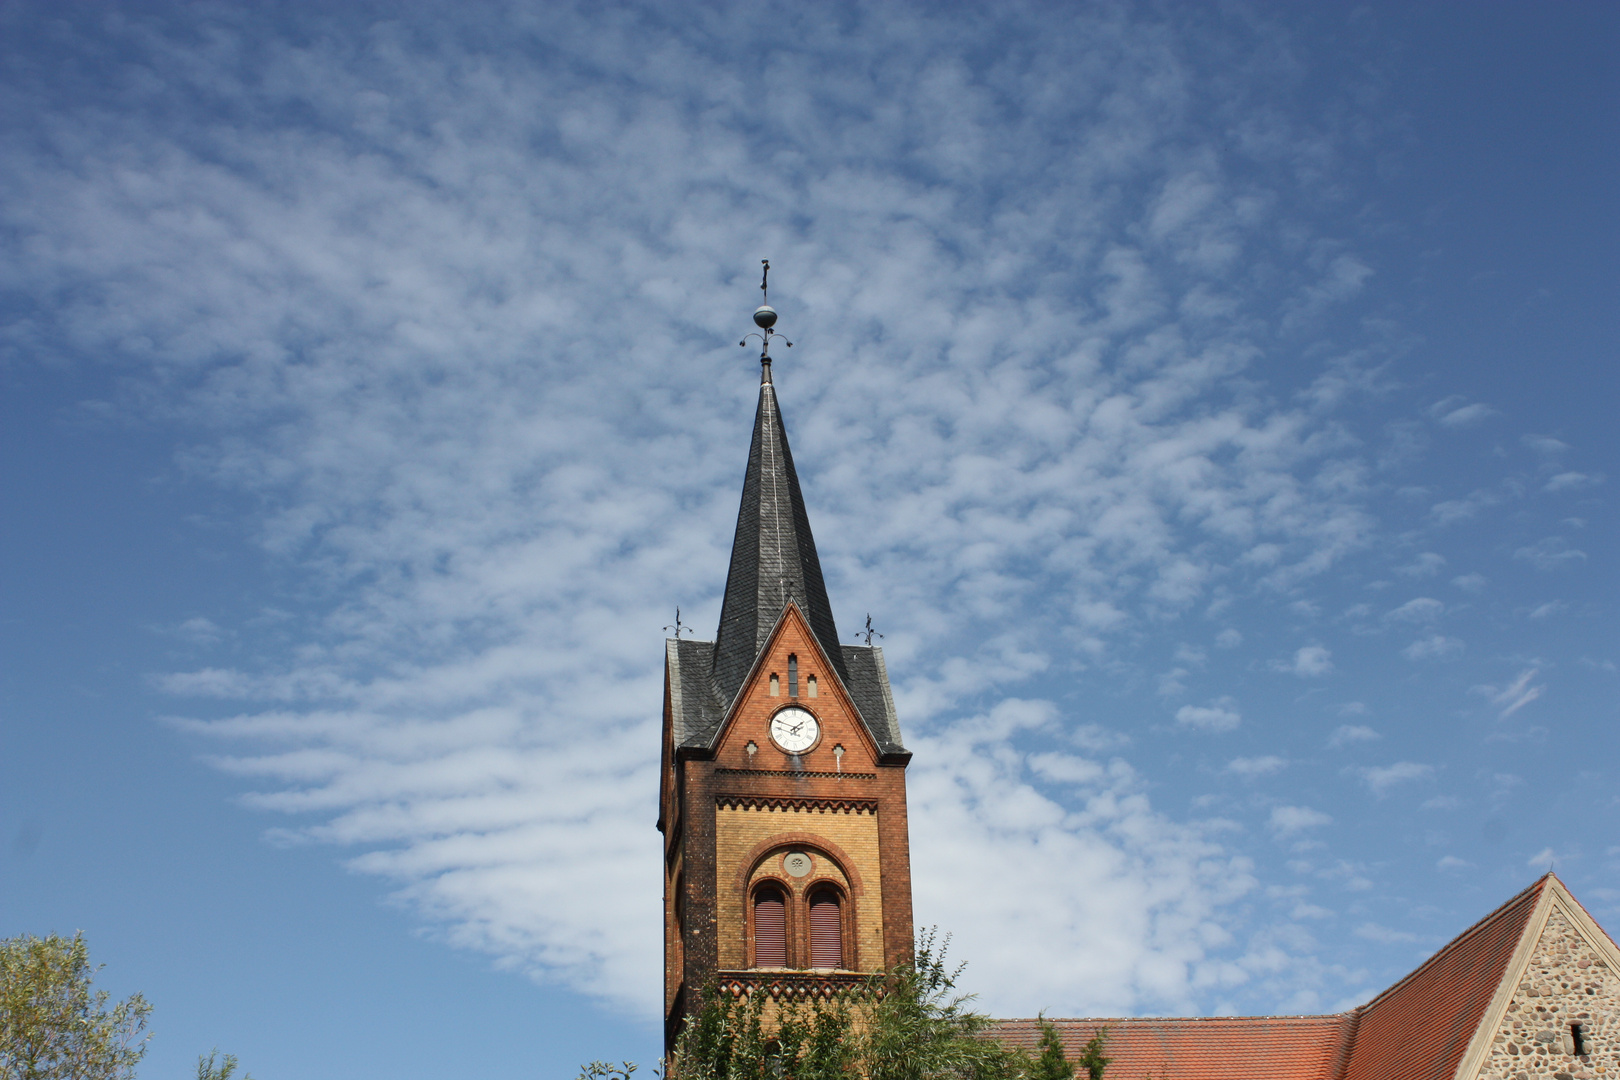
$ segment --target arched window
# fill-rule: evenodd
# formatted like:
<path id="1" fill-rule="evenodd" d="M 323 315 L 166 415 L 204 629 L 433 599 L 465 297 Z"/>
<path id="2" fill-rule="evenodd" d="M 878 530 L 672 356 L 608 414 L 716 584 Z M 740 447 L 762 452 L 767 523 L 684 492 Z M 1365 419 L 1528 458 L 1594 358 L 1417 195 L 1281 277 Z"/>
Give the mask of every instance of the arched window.
<path id="1" fill-rule="evenodd" d="M 756 967 L 786 967 L 787 960 L 786 899 L 780 887 L 768 885 L 756 891 L 754 902 L 754 963 Z"/>
<path id="2" fill-rule="evenodd" d="M 809 898 L 810 968 L 840 968 L 844 966 L 842 942 L 842 916 L 840 895 L 832 887 L 822 887 L 815 890 Z"/>

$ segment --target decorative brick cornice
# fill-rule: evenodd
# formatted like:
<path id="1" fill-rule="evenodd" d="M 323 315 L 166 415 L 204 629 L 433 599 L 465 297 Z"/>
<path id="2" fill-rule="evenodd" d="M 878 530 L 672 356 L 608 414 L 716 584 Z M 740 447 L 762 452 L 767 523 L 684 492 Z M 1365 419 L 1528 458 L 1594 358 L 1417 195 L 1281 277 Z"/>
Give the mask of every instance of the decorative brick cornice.
<path id="1" fill-rule="evenodd" d="M 717 794 L 716 799 L 719 807 L 729 809 L 739 809 L 831 812 L 835 813 L 876 814 L 880 803 L 874 799 L 850 799 L 780 796 L 748 794 Z"/>
<path id="2" fill-rule="evenodd" d="M 828 1000 L 836 998 L 880 999 L 884 996 L 885 988 L 881 977 L 850 972 L 797 972 L 744 970 L 719 972 L 717 984 L 721 992 L 740 998 L 757 993 L 766 993 L 774 1000 L 804 1001 L 818 998 Z"/>
<path id="3" fill-rule="evenodd" d="M 778 770 L 715 768 L 715 773 L 729 775 L 832 779 L 876 780 L 876 773 L 838 772 L 794 770 Z"/>

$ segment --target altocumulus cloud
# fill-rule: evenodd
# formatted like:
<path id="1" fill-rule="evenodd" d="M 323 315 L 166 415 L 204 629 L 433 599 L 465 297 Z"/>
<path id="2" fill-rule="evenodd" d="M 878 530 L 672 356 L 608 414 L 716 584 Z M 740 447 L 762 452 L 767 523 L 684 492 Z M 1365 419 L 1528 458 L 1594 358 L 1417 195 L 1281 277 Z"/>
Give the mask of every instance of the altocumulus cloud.
<path id="1" fill-rule="evenodd" d="M 852 624 L 857 601 L 889 614 L 886 645 L 912 744 L 918 920 L 959 928 L 990 1009 L 1185 1009 L 1248 985 L 1270 1006 L 1315 969 L 1276 961 L 1299 936 L 1242 933 L 1235 905 L 1255 884 L 1210 823 L 1166 817 L 1122 758 L 1078 757 L 1054 746 L 1124 747 L 1124 739 L 1064 738 L 1082 720 L 1043 699 L 995 703 L 1069 656 L 1117 658 L 1139 624 L 1196 610 L 1218 585 L 1228 605 L 1321 575 L 1374 538 L 1360 447 L 1334 412 L 1363 380 L 1351 361 L 1330 361 L 1310 384 L 1268 390 L 1257 364 L 1276 343 L 1310 356 L 1315 332 L 1373 273 L 1308 210 L 1338 184 L 1336 133 L 1275 104 L 1300 73 L 1261 23 L 1201 24 L 1195 49 L 1171 26 L 1122 11 L 935 16 L 892 4 L 838 21 L 813 9 L 755 4 L 687 10 L 545 6 L 375 22 L 357 5 L 289 28 L 254 10 L 142 23 L 87 16 L 82 35 L 128 58 L 113 71 L 41 53 L 6 85 L 8 115 L 33 128 L 0 163 L 0 216 L 14 243 L 0 286 L 41 314 L 5 328 L 12 353 L 118 365 L 128 396 L 105 404 L 191 425 L 188 468 L 264 507 L 254 540 L 304 577 L 317 600 L 240 665 L 161 675 L 173 692 L 234 703 L 226 719 L 185 720 L 285 823 L 277 835 L 347 846 L 448 938 L 547 980 L 656 1012 L 658 848 L 653 817 L 662 626 L 677 601 L 705 629 L 718 609 L 754 386 L 735 343 L 762 254 L 779 266 L 779 306 L 798 347 L 778 378 L 837 609 Z M 1182 725 L 1227 731 L 1241 720 L 1230 699 L 1178 711 Z M 1048 964 L 982 928 L 1039 924 Z M 1285 838 L 1329 821 L 1318 810 L 1279 806 L 1269 822 Z M 1523 557 L 1550 567 L 1580 556 L 1547 541 Z M 1327 651 L 1294 656 L 1300 675 L 1327 672 Z M 963 866 L 988 888 L 951 889 L 946 868 Z M 71 85 L 92 66 L 112 84 Z M 1437 637 L 1408 654 L 1445 655 Z"/>

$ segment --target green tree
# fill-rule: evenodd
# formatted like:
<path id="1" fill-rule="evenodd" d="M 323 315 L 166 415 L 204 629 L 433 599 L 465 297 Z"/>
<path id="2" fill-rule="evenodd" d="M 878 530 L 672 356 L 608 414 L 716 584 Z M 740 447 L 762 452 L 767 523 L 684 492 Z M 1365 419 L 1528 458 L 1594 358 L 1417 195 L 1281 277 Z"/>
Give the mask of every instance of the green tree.
<path id="1" fill-rule="evenodd" d="M 151 1008 L 139 992 L 109 1008 L 109 992 L 90 989 L 94 973 L 82 933 L 71 938 L 22 936 L 0 940 L 0 1080 L 123 1080 L 132 1076 L 145 1051 L 148 1036 L 142 1036 Z"/>
<path id="2" fill-rule="evenodd" d="M 221 1061 L 216 1064 L 218 1052 L 217 1047 L 205 1058 L 199 1054 L 197 1072 L 197 1080 L 231 1080 L 238 1065 L 238 1059 L 232 1054 L 226 1053 Z M 244 1073 L 242 1080 L 252 1080 L 251 1074 Z"/>
<path id="3" fill-rule="evenodd" d="M 1103 1056 L 1109 1033 L 1106 1026 L 1094 1033 L 1091 1039 L 1084 1045 L 1078 1065 L 1087 1070 L 1088 1080 L 1104 1080 L 1105 1068 L 1114 1059 Z"/>
<path id="4" fill-rule="evenodd" d="M 594 1061 L 584 1066 L 578 1080 L 630 1080 L 631 1075 L 637 1071 L 637 1064 L 630 1062 L 624 1062 L 618 1066 L 614 1066 L 602 1061 Z"/>
<path id="5" fill-rule="evenodd" d="M 764 994 L 740 998 L 709 988 L 699 1010 L 683 1030 L 672 1058 L 670 1076 L 679 1080 L 764 1080 L 790 1076 L 795 1080 L 842 1080 L 860 1075 L 854 1070 L 858 1044 L 852 1033 L 854 1015 L 849 999 L 819 1000 L 811 1003 L 783 1002 L 775 1006 L 774 1022 L 765 1021 L 769 1005 Z"/>
<path id="6" fill-rule="evenodd" d="M 1032 1067 L 1030 1074 L 1031 1080 L 1074 1080 L 1075 1068 L 1066 1058 L 1059 1033 L 1055 1025 L 1041 1014 L 1038 1019 L 1041 1030 L 1040 1051 Z"/>
<path id="7" fill-rule="evenodd" d="M 1015 1080 L 1030 1077 L 1030 1058 L 985 1037 L 992 1020 L 967 1008 L 972 997 L 957 993 L 956 981 L 962 969 L 947 966 L 943 943 L 937 947 L 933 933 L 921 934 L 914 960 L 841 997 L 804 1004 L 769 1005 L 764 994 L 738 998 L 709 989 L 700 1008 L 684 1028 L 671 1061 L 670 1080 Z"/>
<path id="8" fill-rule="evenodd" d="M 890 974 L 887 993 L 871 1012 L 869 1026 L 860 1048 L 862 1071 L 870 1080 L 1010 1080 L 1027 1076 L 1030 1063 L 1027 1057 L 983 1036 L 994 1020 L 967 1007 L 974 996 L 957 993 L 957 981 L 964 967 L 949 968 L 946 961 L 948 939 L 936 948 L 934 931 L 920 934 L 914 960 Z"/>

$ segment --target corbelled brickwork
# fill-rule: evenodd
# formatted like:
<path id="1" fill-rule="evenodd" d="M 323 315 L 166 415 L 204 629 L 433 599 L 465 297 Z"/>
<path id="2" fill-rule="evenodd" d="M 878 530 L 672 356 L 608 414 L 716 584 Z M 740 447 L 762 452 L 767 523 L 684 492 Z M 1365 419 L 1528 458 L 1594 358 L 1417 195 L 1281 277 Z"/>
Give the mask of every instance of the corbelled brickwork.
<path id="1" fill-rule="evenodd" d="M 1600 949 L 1579 931 L 1563 905 L 1554 905 L 1492 1042 L 1492 1046 L 1479 1074 L 1480 1080 L 1585 1080 L 1620 1075 L 1620 981 Z"/>

